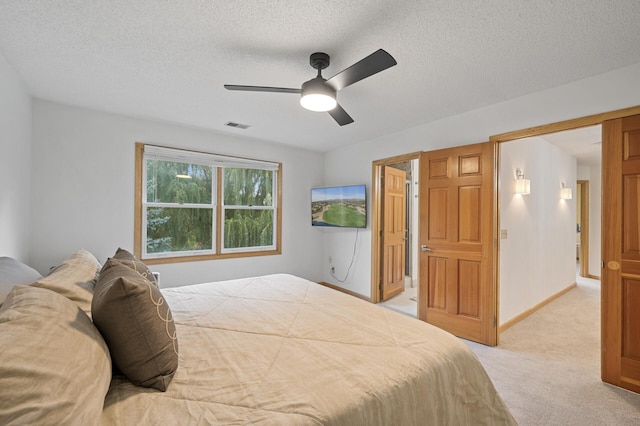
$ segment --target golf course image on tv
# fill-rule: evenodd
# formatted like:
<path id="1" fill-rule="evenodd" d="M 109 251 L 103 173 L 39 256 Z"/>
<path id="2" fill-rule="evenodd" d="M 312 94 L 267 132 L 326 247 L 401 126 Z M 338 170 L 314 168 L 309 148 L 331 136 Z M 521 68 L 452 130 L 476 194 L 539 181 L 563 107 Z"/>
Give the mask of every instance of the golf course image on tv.
<path id="1" fill-rule="evenodd" d="M 351 227 L 356 228 L 365 228 L 367 219 L 366 202 L 366 185 L 351 185 L 346 186 L 315 188 L 311 191 L 312 225 L 317 226 Z"/>

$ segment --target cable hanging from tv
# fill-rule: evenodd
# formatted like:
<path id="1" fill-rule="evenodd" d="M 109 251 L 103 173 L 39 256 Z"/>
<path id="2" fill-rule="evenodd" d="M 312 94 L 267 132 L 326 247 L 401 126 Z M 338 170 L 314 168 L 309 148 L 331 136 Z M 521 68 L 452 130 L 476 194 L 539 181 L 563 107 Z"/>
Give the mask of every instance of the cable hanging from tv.
<path id="1" fill-rule="evenodd" d="M 352 266 L 354 262 L 357 247 L 357 243 L 359 231 L 359 227 L 356 231 L 352 256 L 347 272 L 343 280 L 337 277 L 334 273 L 333 268 L 329 270 L 333 278 L 337 280 L 338 282 L 343 283 L 347 280 Z"/>

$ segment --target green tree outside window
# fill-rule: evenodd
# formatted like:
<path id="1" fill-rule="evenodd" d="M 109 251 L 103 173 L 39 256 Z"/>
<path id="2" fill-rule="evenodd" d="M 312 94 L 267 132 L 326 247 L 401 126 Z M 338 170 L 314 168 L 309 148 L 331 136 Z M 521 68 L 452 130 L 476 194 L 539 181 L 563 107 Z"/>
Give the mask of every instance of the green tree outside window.
<path id="1" fill-rule="evenodd" d="M 145 173 L 143 193 L 146 197 L 144 208 L 144 224 L 146 232 L 146 255 L 165 255 L 175 253 L 216 253 L 216 203 L 221 201 L 221 227 L 222 233 L 221 250 L 240 251 L 270 249 L 275 249 L 275 218 L 276 206 L 274 194 L 276 171 L 239 167 L 225 167 L 213 162 L 210 166 L 200 162 L 172 161 L 164 157 L 160 159 L 150 155 L 144 157 Z M 216 181 L 218 175 L 221 179 L 222 194 L 216 195 Z"/>

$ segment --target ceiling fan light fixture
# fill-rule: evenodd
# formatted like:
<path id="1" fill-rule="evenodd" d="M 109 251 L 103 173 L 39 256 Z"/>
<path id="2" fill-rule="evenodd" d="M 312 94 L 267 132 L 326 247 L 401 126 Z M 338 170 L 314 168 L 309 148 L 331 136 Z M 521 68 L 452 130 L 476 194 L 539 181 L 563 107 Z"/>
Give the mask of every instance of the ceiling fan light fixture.
<path id="1" fill-rule="evenodd" d="M 306 82 L 302 85 L 300 103 L 302 107 L 311 111 L 324 112 L 329 111 L 335 108 L 337 104 L 336 97 L 336 90 L 327 84 L 326 85 L 326 80 L 321 77 L 317 77 Z"/>
<path id="2" fill-rule="evenodd" d="M 319 112 L 324 112 L 329 111 L 335 108 L 337 104 L 336 100 L 330 96 L 323 94 L 308 94 L 302 96 L 300 102 L 303 107 L 309 110 Z"/>

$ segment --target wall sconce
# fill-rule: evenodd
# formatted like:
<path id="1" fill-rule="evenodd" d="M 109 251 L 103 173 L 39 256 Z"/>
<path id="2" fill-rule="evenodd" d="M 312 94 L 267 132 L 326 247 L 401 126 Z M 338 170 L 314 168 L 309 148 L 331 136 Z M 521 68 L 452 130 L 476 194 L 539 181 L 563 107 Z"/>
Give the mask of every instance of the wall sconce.
<path id="1" fill-rule="evenodd" d="M 524 178 L 524 173 L 518 168 L 516 172 L 515 193 L 525 195 L 530 193 L 530 180 Z"/>
<path id="2" fill-rule="evenodd" d="M 566 187 L 565 183 L 563 180 L 561 183 L 562 188 L 560 194 L 560 198 L 565 200 L 569 200 L 572 199 L 572 188 L 570 188 Z"/>

